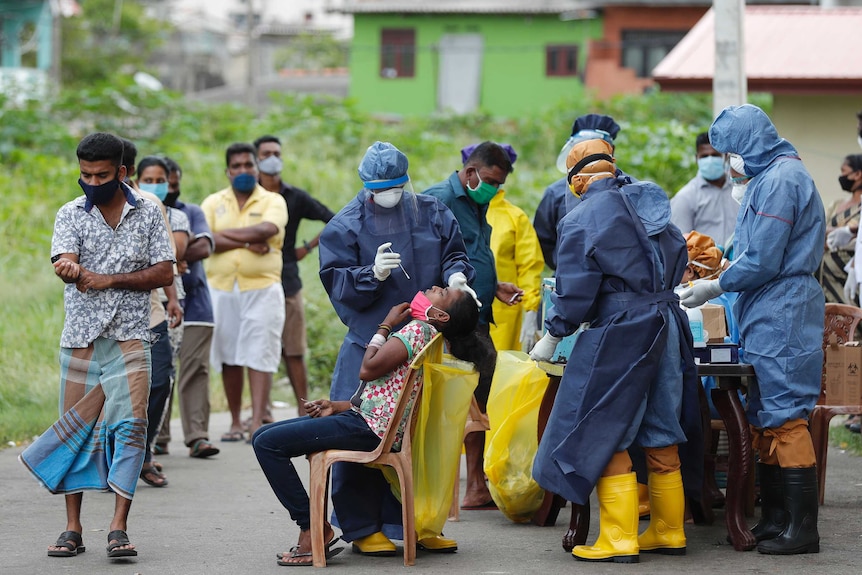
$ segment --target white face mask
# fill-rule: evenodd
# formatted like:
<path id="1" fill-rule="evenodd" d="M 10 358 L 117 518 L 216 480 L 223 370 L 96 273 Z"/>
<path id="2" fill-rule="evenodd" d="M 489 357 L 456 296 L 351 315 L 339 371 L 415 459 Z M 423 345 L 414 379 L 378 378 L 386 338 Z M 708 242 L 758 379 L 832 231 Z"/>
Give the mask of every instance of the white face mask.
<path id="1" fill-rule="evenodd" d="M 857 136 L 857 142 L 861 149 L 862 147 L 862 135 L 858 135 L 860 136 Z"/>
<path id="2" fill-rule="evenodd" d="M 743 184 L 733 184 L 731 194 L 733 198 L 737 203 L 741 204 L 747 189 L 748 183 Z"/>
<path id="3" fill-rule="evenodd" d="M 258 167 L 261 172 L 270 175 L 276 175 L 280 174 L 283 168 L 283 164 L 282 159 L 274 155 L 272 155 L 259 161 Z"/>
<path id="4" fill-rule="evenodd" d="M 373 193 L 373 199 L 375 204 L 383 208 L 393 208 L 398 204 L 402 196 L 403 191 L 403 187 L 396 187 Z"/>

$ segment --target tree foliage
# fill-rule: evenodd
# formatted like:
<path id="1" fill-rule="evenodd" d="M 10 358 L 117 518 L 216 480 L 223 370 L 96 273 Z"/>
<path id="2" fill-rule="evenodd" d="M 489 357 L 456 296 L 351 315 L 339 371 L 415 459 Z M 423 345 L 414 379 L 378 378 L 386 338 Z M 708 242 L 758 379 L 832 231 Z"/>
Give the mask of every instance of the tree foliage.
<path id="1" fill-rule="evenodd" d="M 61 65 L 63 84 L 68 87 L 91 86 L 111 81 L 121 74 L 129 75 L 144 68 L 151 53 L 161 43 L 167 23 L 148 17 L 142 5 L 135 0 L 80 0 L 81 14 L 62 21 L 62 41 L 63 45 Z"/>

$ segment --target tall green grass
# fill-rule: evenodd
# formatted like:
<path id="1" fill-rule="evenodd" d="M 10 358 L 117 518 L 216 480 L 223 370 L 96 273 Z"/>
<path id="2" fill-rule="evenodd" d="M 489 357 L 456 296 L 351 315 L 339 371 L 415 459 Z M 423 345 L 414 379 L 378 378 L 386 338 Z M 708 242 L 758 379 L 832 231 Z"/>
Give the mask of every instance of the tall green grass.
<path id="1" fill-rule="evenodd" d="M 111 86 L 68 92 L 19 110 L 0 100 L 0 243 L 0 288 L 5 305 L 0 306 L 0 443 L 24 440 L 44 430 L 57 416 L 57 349 L 63 321 L 62 284 L 54 275 L 48 258 L 54 215 L 61 205 L 80 194 L 75 148 L 81 136 L 96 130 L 112 131 L 136 141 L 140 156 L 163 152 L 183 166 L 182 199 L 196 203 L 228 184 L 224 169 L 224 149 L 234 141 L 250 141 L 268 132 L 283 139 L 285 181 L 306 189 L 336 212 L 362 187 L 355 170 L 367 147 L 376 140 L 391 141 L 409 156 L 411 178 L 417 192 L 443 179 L 460 167 L 460 147 L 487 139 L 512 144 L 520 155 L 506 186 L 507 197 L 532 216 L 546 186 L 562 176 L 553 168 L 558 150 L 568 136 L 574 116 L 589 112 L 611 113 L 623 127 L 616 149 L 620 166 L 637 177 L 656 181 L 672 194 L 694 175 L 694 136 L 709 126 L 712 107 L 707 97 L 656 94 L 610 100 L 566 102 L 523 118 L 497 119 L 484 114 L 403 119 L 374 118 L 357 111 L 350 100 L 272 94 L 273 106 L 259 118 L 241 106 L 202 104 L 167 93 L 147 93 L 136 87 Z M 317 277 L 317 251 L 301 262 L 309 343 L 308 367 L 312 395 L 326 394 L 335 358 L 345 332 Z M 302 222 L 298 239 L 310 239 L 322 228 L 319 222 Z M 214 409 L 226 407 L 217 376 L 211 383 Z M 275 399 L 293 399 L 289 389 L 276 389 Z"/>

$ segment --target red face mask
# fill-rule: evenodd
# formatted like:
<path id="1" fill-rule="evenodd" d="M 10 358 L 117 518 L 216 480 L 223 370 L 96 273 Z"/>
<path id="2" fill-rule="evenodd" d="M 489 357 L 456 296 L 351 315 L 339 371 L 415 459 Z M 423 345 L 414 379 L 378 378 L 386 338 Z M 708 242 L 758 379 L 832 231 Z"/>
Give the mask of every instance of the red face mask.
<path id="1" fill-rule="evenodd" d="M 435 307 L 423 291 L 419 291 L 412 300 L 410 305 L 411 311 L 411 316 L 415 319 L 423 321 L 429 321 L 428 312 L 433 307 Z"/>

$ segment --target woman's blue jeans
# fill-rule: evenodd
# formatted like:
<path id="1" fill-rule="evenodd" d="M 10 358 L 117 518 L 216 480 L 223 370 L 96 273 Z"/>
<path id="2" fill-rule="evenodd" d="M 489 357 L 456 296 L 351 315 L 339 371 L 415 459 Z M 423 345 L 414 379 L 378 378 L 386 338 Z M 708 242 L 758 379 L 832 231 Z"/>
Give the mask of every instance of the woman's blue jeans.
<path id="1" fill-rule="evenodd" d="M 332 416 L 313 418 L 306 416 L 274 423 L 261 427 L 252 438 L 253 448 L 263 471 L 277 497 L 301 530 L 308 530 L 310 526 L 309 497 L 291 460 L 295 457 L 329 449 L 343 449 L 359 451 L 372 451 L 380 444 L 380 439 L 369 427 L 360 414 L 350 410 Z"/>

